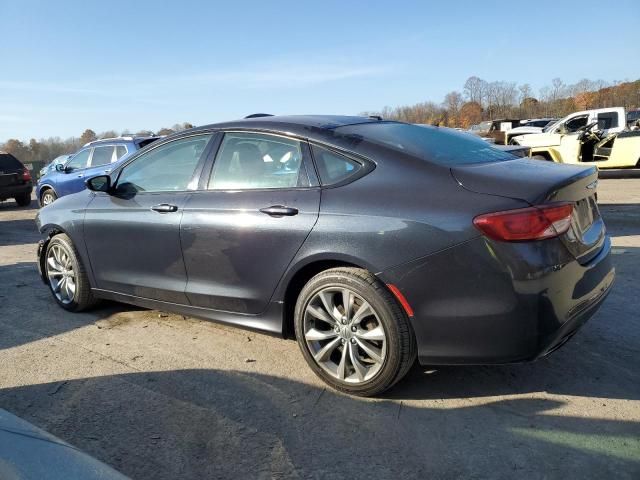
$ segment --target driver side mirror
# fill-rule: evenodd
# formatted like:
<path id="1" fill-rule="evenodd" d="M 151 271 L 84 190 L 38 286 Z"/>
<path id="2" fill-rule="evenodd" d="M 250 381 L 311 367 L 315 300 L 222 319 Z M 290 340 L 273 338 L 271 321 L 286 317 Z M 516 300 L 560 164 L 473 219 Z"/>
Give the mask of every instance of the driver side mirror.
<path id="1" fill-rule="evenodd" d="M 565 124 L 561 124 L 558 129 L 558 133 L 560 134 L 564 134 L 568 133 L 568 130 Z"/>
<path id="2" fill-rule="evenodd" d="M 102 192 L 109 193 L 111 189 L 111 178 L 107 175 L 99 175 L 101 176 L 96 176 L 89 179 L 85 182 L 88 189 L 95 192 Z"/>
<path id="3" fill-rule="evenodd" d="M 65 168 L 63 164 L 56 164 L 55 166 L 55 170 L 59 172 L 64 172 L 65 170 Z"/>

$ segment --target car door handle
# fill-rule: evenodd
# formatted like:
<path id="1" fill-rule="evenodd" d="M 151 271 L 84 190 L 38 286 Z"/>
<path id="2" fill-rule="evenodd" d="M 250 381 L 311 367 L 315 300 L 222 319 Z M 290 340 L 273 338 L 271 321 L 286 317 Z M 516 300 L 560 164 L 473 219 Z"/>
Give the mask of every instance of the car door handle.
<path id="1" fill-rule="evenodd" d="M 176 212 L 178 209 L 177 205 L 165 204 L 161 204 L 155 205 L 151 207 L 151 210 L 161 213 L 165 213 Z"/>
<path id="2" fill-rule="evenodd" d="M 290 207 L 279 205 L 276 205 L 268 207 L 262 208 L 261 207 L 260 212 L 274 217 L 291 216 L 297 215 L 299 213 L 298 209 Z"/>

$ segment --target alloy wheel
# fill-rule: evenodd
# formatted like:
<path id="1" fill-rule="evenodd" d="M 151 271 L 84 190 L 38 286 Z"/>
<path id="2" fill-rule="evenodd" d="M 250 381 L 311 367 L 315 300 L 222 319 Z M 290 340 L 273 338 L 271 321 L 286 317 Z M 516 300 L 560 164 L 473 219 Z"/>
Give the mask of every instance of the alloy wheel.
<path id="1" fill-rule="evenodd" d="M 46 191 L 42 197 L 42 202 L 43 206 L 46 206 L 54 202 L 55 199 L 53 194 L 49 191 Z"/>
<path id="2" fill-rule="evenodd" d="M 384 365 L 387 349 L 387 336 L 383 325 L 373 307 L 363 298 L 352 290 L 341 286 L 321 288 L 307 304 L 304 313 L 304 335 L 306 344 L 317 365 L 333 377 L 341 381 L 354 384 L 365 382 L 375 377 Z"/>
<path id="3" fill-rule="evenodd" d="M 76 293 L 76 274 L 74 270 L 70 253 L 63 247 L 59 243 L 51 246 L 47 254 L 46 263 L 46 271 L 50 286 L 54 294 L 59 301 L 66 305 L 72 302 Z"/>

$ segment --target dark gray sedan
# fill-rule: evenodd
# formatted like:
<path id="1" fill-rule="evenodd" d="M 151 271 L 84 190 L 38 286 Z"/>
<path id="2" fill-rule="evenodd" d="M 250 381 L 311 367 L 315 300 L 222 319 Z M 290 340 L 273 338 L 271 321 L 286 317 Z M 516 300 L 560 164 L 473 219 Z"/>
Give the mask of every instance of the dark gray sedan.
<path id="1" fill-rule="evenodd" d="M 39 267 L 56 303 L 70 311 L 84 310 L 103 298 L 190 315 L 296 338 L 307 363 L 323 380 L 339 390 L 358 395 L 374 395 L 399 382 L 417 358 L 421 364 L 493 364 L 534 360 L 561 346 L 600 307 L 614 280 L 609 241 L 595 200 L 597 169 L 518 158 L 464 133 L 371 118 L 326 116 L 255 117 L 192 129 L 154 143 L 109 174 L 89 179 L 86 191 L 63 198 L 39 211 L 38 224 L 44 238 L 39 249 Z"/>

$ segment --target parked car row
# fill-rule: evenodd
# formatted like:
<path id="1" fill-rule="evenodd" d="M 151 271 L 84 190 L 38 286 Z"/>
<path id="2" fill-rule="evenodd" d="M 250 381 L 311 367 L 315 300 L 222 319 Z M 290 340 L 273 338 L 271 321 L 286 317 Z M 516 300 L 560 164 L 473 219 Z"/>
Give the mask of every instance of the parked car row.
<path id="1" fill-rule="evenodd" d="M 623 107 L 614 107 L 575 112 L 557 120 L 547 118 L 524 121 L 516 120 L 496 120 L 482 123 L 469 129 L 469 132 L 479 135 L 497 145 L 513 145 L 528 148 L 528 155 L 536 159 L 558 162 L 559 163 L 590 164 L 602 169 L 611 168 L 640 168 L 640 126 L 635 118 L 635 110 L 626 114 Z M 511 128 L 513 125 L 525 123 L 525 125 Z"/>
<path id="2" fill-rule="evenodd" d="M 625 112 L 623 108 L 611 108 L 586 111 L 574 113 L 546 128 L 542 132 L 512 137 L 511 144 L 529 147 L 533 158 L 561 163 L 586 164 L 594 165 L 601 169 L 614 168 L 640 168 L 640 130 L 628 129 L 625 120 Z"/>
<path id="3" fill-rule="evenodd" d="M 57 171 L 61 178 L 81 178 L 88 188 L 62 197 L 39 210 L 36 223 L 42 235 L 37 264 L 54 301 L 63 309 L 79 313 L 103 298 L 175 312 L 295 338 L 309 367 L 328 385 L 354 395 L 378 395 L 402 379 L 417 359 L 421 365 L 494 364 L 528 361 L 547 355 L 561 346 L 596 312 L 609 292 L 616 274 L 610 259 L 611 244 L 596 202 L 597 168 L 521 159 L 468 133 L 445 128 L 414 125 L 372 117 L 254 115 L 248 119 L 199 127 L 158 140 L 116 161 L 116 141 L 89 145 Z M 96 149 L 109 143 L 113 151 L 95 166 Z"/>

